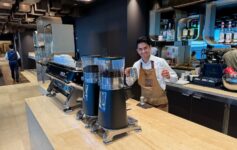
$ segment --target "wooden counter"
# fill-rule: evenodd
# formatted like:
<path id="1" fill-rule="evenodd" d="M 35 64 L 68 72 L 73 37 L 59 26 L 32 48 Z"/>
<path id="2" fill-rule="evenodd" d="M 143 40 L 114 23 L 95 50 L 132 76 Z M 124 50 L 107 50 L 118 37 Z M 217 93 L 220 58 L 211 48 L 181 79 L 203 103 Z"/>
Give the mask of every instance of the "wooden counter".
<path id="1" fill-rule="evenodd" d="M 135 105 L 139 102 L 131 99 L 127 101 L 127 108 L 129 108 L 128 114 L 138 120 L 138 124 L 142 127 L 142 132 L 132 132 L 128 135 L 112 142 L 107 145 L 104 144 L 101 138 L 97 135 L 92 133 L 83 126 L 85 126 L 82 122 L 75 119 L 75 112 L 70 114 L 66 114 L 60 110 L 52 99 L 44 96 L 40 96 L 26 99 L 26 106 L 28 118 L 29 128 L 37 126 L 37 125 L 33 126 L 32 124 L 38 124 L 41 131 L 35 132 L 31 129 L 29 129 L 31 137 L 33 137 L 35 142 L 41 142 L 39 149 L 55 149 L 59 150 L 72 149 L 115 149 L 121 150 L 122 149 L 144 149 L 142 150 L 151 149 L 157 149 L 162 150 L 173 149 L 178 150 L 211 149 L 219 149 L 228 150 L 237 148 L 237 139 L 231 137 L 207 128 L 191 122 L 154 108 L 144 109 Z M 40 132 L 45 135 L 38 136 L 33 134 Z M 43 142 L 38 138 L 45 138 L 44 140 L 49 142 Z M 32 145 L 33 148 L 36 145 Z"/>
<path id="2" fill-rule="evenodd" d="M 200 86 L 202 85 L 189 84 L 183 85 L 171 83 L 167 83 L 167 85 L 181 88 L 185 89 L 192 90 L 205 93 L 207 94 L 211 94 L 222 97 L 228 99 L 234 100 L 237 101 L 237 92 L 227 91 L 227 90 L 212 88 L 213 87 Z"/>

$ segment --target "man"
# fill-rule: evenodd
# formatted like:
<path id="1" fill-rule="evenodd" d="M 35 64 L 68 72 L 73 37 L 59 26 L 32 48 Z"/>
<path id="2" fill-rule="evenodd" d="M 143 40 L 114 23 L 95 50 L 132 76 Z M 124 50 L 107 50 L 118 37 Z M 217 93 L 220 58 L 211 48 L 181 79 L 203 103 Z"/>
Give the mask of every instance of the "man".
<path id="1" fill-rule="evenodd" d="M 15 82 L 19 82 L 19 72 L 18 59 L 20 59 L 20 56 L 18 52 L 13 49 L 13 45 L 11 43 L 9 46 L 9 50 L 7 51 L 5 55 L 5 59 L 9 61 L 10 71 L 11 69 L 11 75 L 14 82 L 17 81 Z"/>
<path id="2" fill-rule="evenodd" d="M 162 58 L 157 57 L 153 55 L 151 55 L 151 47 L 150 40 L 148 37 L 142 36 L 144 37 L 140 37 L 137 41 L 137 53 L 140 55 L 141 59 L 134 63 L 133 68 L 136 68 L 137 72 L 137 77 L 134 77 L 136 78 L 130 76 L 131 67 L 125 69 L 126 81 L 127 85 L 130 86 L 138 79 L 138 82 L 141 87 L 142 91 L 141 94 L 145 97 L 145 101 L 150 104 L 156 107 L 166 110 L 166 112 L 168 102 L 165 91 L 166 87 L 166 82 L 176 82 L 178 78 L 176 73 L 172 70 L 166 61 Z"/>
<path id="3" fill-rule="evenodd" d="M 232 48 L 232 49 L 225 53 L 223 56 L 224 63 L 229 67 L 232 67 L 236 72 L 237 70 L 237 48 Z"/>

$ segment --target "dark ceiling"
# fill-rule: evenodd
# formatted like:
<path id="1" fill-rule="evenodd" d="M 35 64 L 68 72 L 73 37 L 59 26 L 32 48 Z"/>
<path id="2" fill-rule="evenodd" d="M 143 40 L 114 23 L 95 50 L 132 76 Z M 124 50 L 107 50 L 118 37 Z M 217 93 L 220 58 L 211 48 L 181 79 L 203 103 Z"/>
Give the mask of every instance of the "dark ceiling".
<path id="1" fill-rule="evenodd" d="M 106 0 L 0 0 L 0 34 L 5 33 L 15 33 L 16 31 L 20 31 L 26 29 L 24 28 L 35 29 L 36 27 L 36 19 L 41 16 L 52 16 L 59 17 L 66 16 L 79 17 L 83 15 L 92 8 L 99 3 L 104 1 Z"/>

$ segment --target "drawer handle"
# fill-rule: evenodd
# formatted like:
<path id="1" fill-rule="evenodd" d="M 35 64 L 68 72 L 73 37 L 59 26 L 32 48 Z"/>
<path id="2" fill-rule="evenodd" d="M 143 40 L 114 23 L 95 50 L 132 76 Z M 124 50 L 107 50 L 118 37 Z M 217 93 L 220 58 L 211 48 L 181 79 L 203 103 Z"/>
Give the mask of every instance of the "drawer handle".
<path id="1" fill-rule="evenodd" d="M 190 94 L 184 93 L 181 94 L 184 96 L 190 96 Z"/>
<path id="2" fill-rule="evenodd" d="M 201 96 L 194 95 L 193 98 L 200 99 L 201 99 Z"/>

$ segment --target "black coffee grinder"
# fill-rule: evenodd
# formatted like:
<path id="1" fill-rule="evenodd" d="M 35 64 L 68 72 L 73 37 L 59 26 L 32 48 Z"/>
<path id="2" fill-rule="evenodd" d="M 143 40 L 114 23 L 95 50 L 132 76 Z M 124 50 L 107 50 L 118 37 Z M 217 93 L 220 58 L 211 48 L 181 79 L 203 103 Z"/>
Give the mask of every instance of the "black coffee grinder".
<path id="1" fill-rule="evenodd" d="M 98 76 L 99 70 L 97 62 L 99 56 L 83 56 L 81 57 L 83 69 L 83 81 L 84 79 L 83 88 L 83 100 L 82 107 L 83 109 L 78 111 L 77 115 L 77 119 L 82 120 L 86 125 L 86 127 L 91 127 L 97 120 L 98 115 L 99 95 L 99 88 L 98 81 L 99 77 Z"/>
<path id="2" fill-rule="evenodd" d="M 141 128 L 136 125 L 137 120 L 127 117 L 126 102 L 124 86 L 124 73 L 125 61 L 124 57 L 102 57 L 98 59 L 99 61 L 99 71 L 100 79 L 99 77 L 100 93 L 99 98 L 98 121 L 98 127 L 104 131 L 103 138 L 103 142 L 107 143 L 112 141 L 114 136 L 134 130 L 140 130 Z"/>

